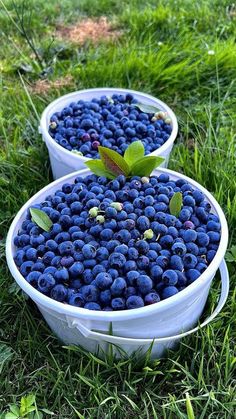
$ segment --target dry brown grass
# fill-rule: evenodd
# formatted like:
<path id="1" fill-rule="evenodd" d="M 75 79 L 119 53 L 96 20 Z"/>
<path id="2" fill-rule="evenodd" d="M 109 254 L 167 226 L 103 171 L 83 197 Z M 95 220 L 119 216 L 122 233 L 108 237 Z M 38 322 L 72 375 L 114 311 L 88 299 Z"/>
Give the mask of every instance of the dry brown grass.
<path id="1" fill-rule="evenodd" d="M 47 80 L 49 79 L 37 80 L 31 87 L 31 91 L 36 94 L 45 94 L 51 89 L 60 89 L 60 88 L 73 85 L 73 78 L 68 75 L 66 76 L 53 81 Z"/>
<path id="2" fill-rule="evenodd" d="M 121 34 L 121 32 L 113 29 L 111 22 L 108 21 L 106 17 L 102 17 L 95 20 L 90 18 L 82 20 L 73 25 L 67 27 L 62 25 L 58 25 L 56 32 L 56 36 L 61 39 L 72 42 L 76 44 L 82 44 L 89 40 L 90 41 L 95 44 L 103 40 L 112 40 L 118 38 Z"/>

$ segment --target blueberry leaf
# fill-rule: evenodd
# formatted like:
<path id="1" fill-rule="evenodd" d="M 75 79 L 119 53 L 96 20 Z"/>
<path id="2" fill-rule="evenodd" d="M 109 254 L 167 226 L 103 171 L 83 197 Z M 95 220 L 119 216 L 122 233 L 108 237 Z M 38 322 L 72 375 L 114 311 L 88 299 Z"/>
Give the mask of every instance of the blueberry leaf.
<path id="1" fill-rule="evenodd" d="M 141 103 L 136 103 L 135 105 L 141 112 L 154 114 L 160 111 L 160 109 L 155 106 L 145 104 Z"/>
<path id="2" fill-rule="evenodd" d="M 133 164 L 138 160 L 144 157 L 144 153 L 145 153 L 144 147 L 142 141 L 135 141 L 129 145 L 124 154 L 124 158 L 128 165 L 132 165 Z"/>
<path id="3" fill-rule="evenodd" d="M 109 149 L 105 147 L 99 146 L 98 148 L 101 159 L 104 165 L 106 170 L 116 176 L 123 175 L 127 177 L 129 175 L 130 171 L 129 165 L 128 165 L 123 157 L 115 151 Z"/>
<path id="4" fill-rule="evenodd" d="M 48 232 L 53 224 L 53 223 L 47 214 L 43 211 L 37 208 L 32 208 L 34 207 L 30 208 L 30 211 L 32 219 L 37 225 L 43 229 L 43 230 Z"/>
<path id="5" fill-rule="evenodd" d="M 103 176 L 109 179 L 113 179 L 116 177 L 106 169 L 102 161 L 98 159 L 94 159 L 86 162 L 85 163 L 90 170 L 95 174 L 98 176 Z"/>
<path id="6" fill-rule="evenodd" d="M 169 203 L 169 206 L 170 214 L 176 216 L 177 218 L 181 210 L 182 206 L 183 199 L 182 197 L 182 193 L 180 192 L 176 192 L 172 197 Z"/>
<path id="7" fill-rule="evenodd" d="M 143 177 L 144 176 L 149 176 L 155 168 L 159 166 L 164 160 L 164 158 L 156 156 L 146 156 L 136 161 L 131 167 L 131 174 L 134 175 Z"/>

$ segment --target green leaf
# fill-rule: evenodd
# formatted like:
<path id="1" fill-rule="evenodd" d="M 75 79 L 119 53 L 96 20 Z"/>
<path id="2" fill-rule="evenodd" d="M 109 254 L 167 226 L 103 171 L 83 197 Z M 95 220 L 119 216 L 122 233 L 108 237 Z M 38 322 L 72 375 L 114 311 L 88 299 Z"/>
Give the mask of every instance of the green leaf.
<path id="1" fill-rule="evenodd" d="M 155 168 L 159 166 L 164 160 L 164 158 L 156 156 L 147 156 L 140 159 L 134 163 L 131 167 L 131 173 L 132 175 L 141 176 L 149 176 Z"/>
<path id="2" fill-rule="evenodd" d="M 128 165 L 132 165 L 133 164 L 138 160 L 144 157 L 144 153 L 145 153 L 144 147 L 142 141 L 135 141 L 129 145 L 124 154 L 124 158 Z"/>
<path id="3" fill-rule="evenodd" d="M 124 158 L 114 150 L 111 150 L 105 147 L 99 146 L 98 148 L 101 159 L 105 167 L 108 171 L 116 176 L 120 175 L 121 174 L 125 176 L 129 176 L 130 169 Z"/>
<path id="4" fill-rule="evenodd" d="M 9 413 L 11 412 L 7 413 L 6 412 L 5 419 L 14 419 L 19 418 L 19 416 L 14 414 L 15 413 Z"/>
<path id="5" fill-rule="evenodd" d="M 20 415 L 20 411 L 18 406 L 16 405 L 10 405 L 9 407 L 11 412 L 15 415 L 18 416 Z"/>
<path id="6" fill-rule="evenodd" d="M 190 394 L 186 393 L 186 405 L 187 415 L 188 419 L 195 419 L 195 417 L 193 409 L 190 398 L 189 399 L 189 395 Z"/>
<path id="7" fill-rule="evenodd" d="M 37 225 L 43 229 L 43 230 L 48 232 L 53 224 L 53 223 L 47 214 L 43 211 L 37 208 L 32 208 L 34 207 L 30 208 L 30 211 L 32 219 Z"/>
<path id="8" fill-rule="evenodd" d="M 182 206 L 183 199 L 182 197 L 182 193 L 180 192 L 176 192 L 172 197 L 169 203 L 170 214 L 176 216 L 177 218 L 181 210 Z"/>
<path id="9" fill-rule="evenodd" d="M 90 170 L 95 174 L 98 176 L 103 176 L 109 179 L 114 179 L 115 177 L 114 175 L 107 170 L 106 169 L 102 161 L 97 159 L 93 159 L 95 160 L 90 160 L 86 162 L 85 163 Z"/>
<path id="10" fill-rule="evenodd" d="M 50 415 L 54 415 L 54 412 L 51 411 L 46 408 L 41 408 L 40 410 L 44 413 Z"/>
<path id="11" fill-rule="evenodd" d="M 154 106 L 141 103 L 136 103 L 135 106 L 142 112 L 148 113 L 152 113 L 154 114 L 160 111 L 160 108 L 158 108 Z"/>

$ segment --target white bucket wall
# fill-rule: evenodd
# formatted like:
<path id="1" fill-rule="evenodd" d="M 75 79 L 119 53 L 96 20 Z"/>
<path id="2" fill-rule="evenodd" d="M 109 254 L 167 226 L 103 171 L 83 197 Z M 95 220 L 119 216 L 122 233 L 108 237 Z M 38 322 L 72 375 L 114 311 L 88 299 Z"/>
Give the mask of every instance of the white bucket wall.
<path id="1" fill-rule="evenodd" d="M 103 95 L 111 96 L 115 93 L 119 94 L 132 93 L 136 99 L 146 104 L 156 106 L 161 110 L 167 112 L 172 122 L 172 132 L 169 138 L 164 145 L 150 154 L 151 155 L 161 156 L 165 158 L 165 161 L 162 166 L 167 167 L 170 154 L 178 132 L 178 126 L 176 117 L 173 111 L 162 101 L 148 94 L 126 89 L 110 88 L 97 88 L 78 91 L 63 96 L 49 104 L 43 113 L 40 122 L 39 131 L 48 148 L 49 156 L 54 179 L 57 179 L 74 171 L 86 168 L 85 163 L 89 159 L 85 157 L 76 155 L 72 152 L 67 150 L 61 146 L 52 138 L 48 132 L 48 128 L 51 116 L 56 112 L 61 110 L 72 102 L 80 100 L 90 100 L 95 97 L 99 98 Z"/>
<path id="2" fill-rule="evenodd" d="M 112 324 L 113 338 L 121 340 L 122 349 L 129 347 L 129 351 L 137 350 L 141 344 L 143 352 L 148 344 L 149 347 L 154 337 L 158 347 L 154 351 L 152 356 L 159 356 L 164 347 L 172 347 L 180 339 L 175 337 L 196 325 L 203 310 L 207 299 L 212 280 L 217 270 L 222 263 L 227 246 L 228 238 L 228 231 L 225 216 L 219 205 L 210 193 L 196 182 L 185 176 L 167 169 L 158 169 L 153 174 L 168 173 L 171 179 L 183 178 L 189 182 L 192 186 L 201 190 L 211 204 L 213 212 L 219 216 L 222 231 L 220 244 L 215 258 L 203 274 L 193 283 L 179 293 L 167 299 L 155 304 L 138 309 L 113 312 L 92 311 L 60 303 L 40 293 L 25 280 L 18 270 L 13 259 L 15 248 L 13 240 L 19 229 L 28 208 L 33 204 L 41 202 L 48 195 L 56 191 L 66 182 L 72 182 L 77 175 L 84 176 L 90 173 L 88 169 L 69 175 L 50 184 L 35 195 L 23 206 L 16 216 L 11 226 L 7 237 L 6 254 L 9 268 L 13 276 L 19 285 L 35 302 L 51 328 L 64 343 L 80 345 L 89 350 L 94 351 L 98 348 L 97 334 L 101 337 L 102 345 L 106 346 L 104 334 L 108 333 Z M 224 266 L 224 276 L 227 282 L 227 271 Z M 224 294 L 225 300 L 227 296 L 227 288 L 226 283 Z M 93 330 L 98 332 L 95 337 Z"/>

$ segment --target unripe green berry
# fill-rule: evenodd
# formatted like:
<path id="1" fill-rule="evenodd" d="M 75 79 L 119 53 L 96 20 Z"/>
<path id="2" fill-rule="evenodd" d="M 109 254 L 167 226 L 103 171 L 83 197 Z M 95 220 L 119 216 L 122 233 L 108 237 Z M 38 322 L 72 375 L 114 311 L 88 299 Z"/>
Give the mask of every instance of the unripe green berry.
<path id="1" fill-rule="evenodd" d="M 113 202 L 109 205 L 111 206 L 117 210 L 117 211 L 121 211 L 123 208 L 123 204 L 118 202 Z"/>
<path id="2" fill-rule="evenodd" d="M 97 221 L 101 224 L 105 222 L 105 217 L 101 215 L 99 215 L 96 217 L 96 221 Z"/>
<path id="3" fill-rule="evenodd" d="M 157 121 L 157 119 L 154 115 L 151 119 L 152 123 L 153 122 Z"/>
<path id="4" fill-rule="evenodd" d="M 172 121 L 171 120 L 168 116 L 164 121 L 166 125 L 167 124 L 171 124 Z"/>
<path id="5" fill-rule="evenodd" d="M 57 127 L 57 123 L 55 121 L 51 121 L 53 122 L 50 122 L 50 127 L 51 129 L 55 129 Z"/>
<path id="6" fill-rule="evenodd" d="M 147 177 L 142 177 L 141 180 L 141 182 L 145 184 L 145 183 L 149 183 L 149 178 Z"/>
<path id="7" fill-rule="evenodd" d="M 167 115 L 166 112 L 160 111 L 158 112 L 154 115 L 157 119 L 165 119 Z"/>
<path id="8" fill-rule="evenodd" d="M 94 218 L 95 217 L 98 215 L 98 207 L 94 207 L 89 210 L 89 215 Z"/>
<path id="9" fill-rule="evenodd" d="M 144 239 L 152 239 L 154 235 L 153 231 L 151 230 L 153 229 L 149 229 L 145 231 L 144 234 Z"/>

